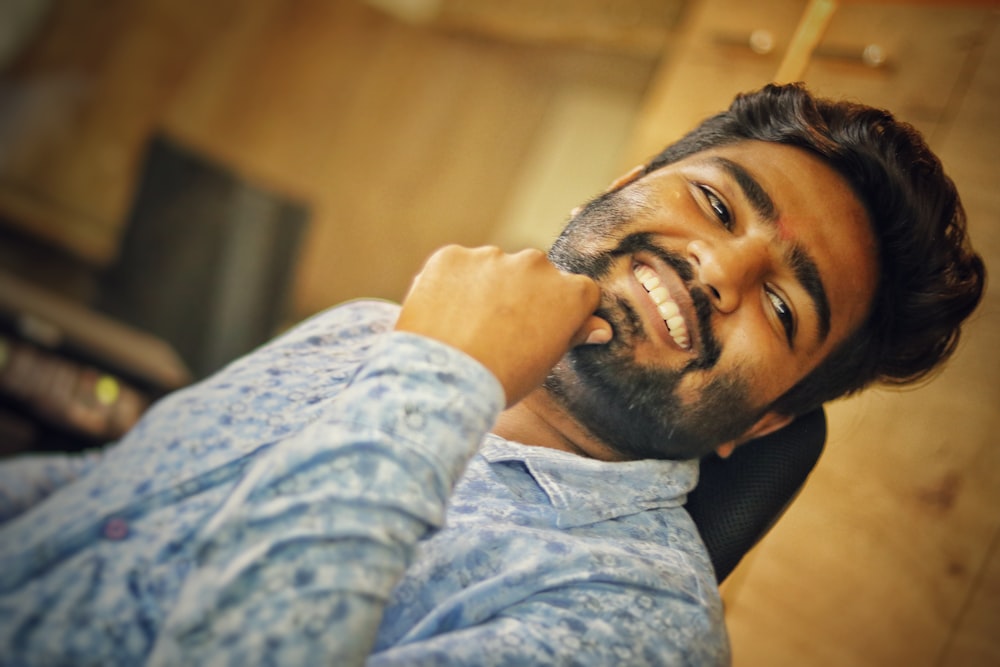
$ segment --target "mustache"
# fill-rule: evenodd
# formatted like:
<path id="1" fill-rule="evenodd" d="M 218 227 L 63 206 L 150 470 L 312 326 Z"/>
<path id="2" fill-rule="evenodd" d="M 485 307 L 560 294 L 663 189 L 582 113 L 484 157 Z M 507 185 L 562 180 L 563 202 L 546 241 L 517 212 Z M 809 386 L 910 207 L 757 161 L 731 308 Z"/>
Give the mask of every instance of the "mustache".
<path id="1" fill-rule="evenodd" d="M 666 249 L 661 248 L 653 243 L 651 233 L 635 233 L 624 237 L 610 253 L 612 258 L 630 254 L 640 251 L 644 251 L 654 255 L 672 267 L 686 284 L 692 282 L 694 278 L 694 270 L 690 263 L 678 254 Z M 610 257 L 608 262 L 610 266 Z"/>
<path id="2" fill-rule="evenodd" d="M 653 241 L 652 235 L 648 233 L 636 233 L 625 236 L 610 253 L 603 258 L 604 271 L 610 270 L 611 259 L 641 251 L 652 254 L 660 259 L 674 270 L 683 281 L 693 302 L 702 348 L 699 357 L 688 362 L 683 371 L 685 373 L 697 370 L 706 370 L 715 366 L 721 355 L 721 346 L 712 329 L 711 318 L 714 309 L 707 292 L 694 284 L 694 270 L 690 262 L 677 253 L 657 246 Z"/>

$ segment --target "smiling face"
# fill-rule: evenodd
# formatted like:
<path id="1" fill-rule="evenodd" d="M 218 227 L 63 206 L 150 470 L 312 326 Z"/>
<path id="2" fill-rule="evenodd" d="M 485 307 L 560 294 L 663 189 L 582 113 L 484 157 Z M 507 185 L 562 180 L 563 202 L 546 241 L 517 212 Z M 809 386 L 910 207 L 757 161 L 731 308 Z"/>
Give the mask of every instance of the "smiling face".
<path id="1" fill-rule="evenodd" d="M 755 434 L 780 421 L 766 407 L 804 377 L 864 321 L 877 279 L 875 243 L 864 210 L 844 180 L 817 158 L 798 148 L 749 140 L 701 152 L 639 178 L 631 176 L 618 183 L 622 188 L 596 201 L 573 218 L 549 255 L 562 268 L 594 277 L 604 290 L 600 313 L 612 324 L 615 334 L 609 345 L 577 347 L 555 368 L 546 386 L 590 433 L 623 456 L 682 458 L 701 455 L 727 442 Z"/>

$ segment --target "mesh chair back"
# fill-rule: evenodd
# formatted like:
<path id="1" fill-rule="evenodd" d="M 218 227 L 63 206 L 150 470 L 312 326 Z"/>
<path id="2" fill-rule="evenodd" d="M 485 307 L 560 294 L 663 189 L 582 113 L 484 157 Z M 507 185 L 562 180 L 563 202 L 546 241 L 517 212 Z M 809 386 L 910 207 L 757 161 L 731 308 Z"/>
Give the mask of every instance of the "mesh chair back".
<path id="1" fill-rule="evenodd" d="M 747 553 L 774 524 L 797 494 L 818 460 L 825 444 L 827 430 L 825 412 L 821 408 L 798 418 L 786 427 L 737 449 L 726 459 L 711 455 L 702 460 L 699 485 L 689 496 L 686 506 L 703 537 L 716 570 L 717 580 L 721 583 Z"/>

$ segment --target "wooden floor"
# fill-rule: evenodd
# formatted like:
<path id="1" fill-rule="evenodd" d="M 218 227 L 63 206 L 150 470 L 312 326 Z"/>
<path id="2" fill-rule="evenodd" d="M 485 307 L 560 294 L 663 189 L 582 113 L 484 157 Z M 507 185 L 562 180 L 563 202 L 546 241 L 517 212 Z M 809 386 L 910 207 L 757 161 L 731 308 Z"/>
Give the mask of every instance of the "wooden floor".
<path id="1" fill-rule="evenodd" d="M 663 60 L 506 41 L 405 26 L 354 0 L 256 0 L 252 2 L 176 0 L 63 0 L 37 46 L 0 79 L 0 89 L 23 97 L 0 118 L 0 201 L 42 225 L 42 237 L 68 233 L 68 249 L 97 264 L 113 256 L 144 142 L 153 132 L 166 132 L 260 183 L 308 202 L 313 214 L 290 305 L 295 318 L 359 295 L 399 298 L 425 255 L 443 242 L 544 245 L 574 203 L 603 186 L 632 157 L 662 90 L 655 72 L 697 51 L 674 45 Z M 905 393 L 876 392 L 829 407 L 831 430 L 827 452 L 797 503 L 724 587 L 736 666 L 945 667 L 1000 665 L 1000 448 L 995 443 L 1000 415 L 1000 291 L 993 285 L 951 366 L 933 384 Z M 946 63 L 956 65 L 947 96 L 919 101 L 906 110 L 929 134 L 964 195 L 974 238 L 989 267 L 1000 273 L 1000 36 L 995 15 L 985 11 L 958 22 L 975 43 L 956 57 L 918 37 L 904 43 L 920 66 L 910 80 L 915 92 Z M 690 86 L 669 111 L 674 119 L 703 114 L 718 85 L 699 62 L 670 84 Z M 776 63 L 768 55 L 743 80 L 762 84 Z M 865 74 L 864 89 L 877 97 L 885 86 L 880 74 Z M 732 21 L 755 3 L 735 2 Z M 794 13 L 781 9 L 782 21 L 794 25 Z M 35 140 L 24 128 L 44 130 Z"/>

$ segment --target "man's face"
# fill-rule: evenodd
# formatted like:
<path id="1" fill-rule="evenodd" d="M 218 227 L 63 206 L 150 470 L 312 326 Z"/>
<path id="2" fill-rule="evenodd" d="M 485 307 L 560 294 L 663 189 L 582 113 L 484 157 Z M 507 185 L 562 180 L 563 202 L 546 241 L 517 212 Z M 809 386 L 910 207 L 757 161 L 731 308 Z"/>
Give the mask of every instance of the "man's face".
<path id="1" fill-rule="evenodd" d="M 865 212 L 845 181 L 817 158 L 795 147 L 749 141 L 701 152 L 636 180 L 575 216 L 549 253 L 553 261 L 564 269 L 593 276 L 604 290 L 599 313 L 611 323 L 615 336 L 607 346 L 578 346 L 556 368 L 545 385 L 589 431 L 609 446 L 630 458 L 689 458 L 753 434 L 775 421 L 766 408 L 817 366 L 866 317 L 876 281 L 876 245 Z"/>

